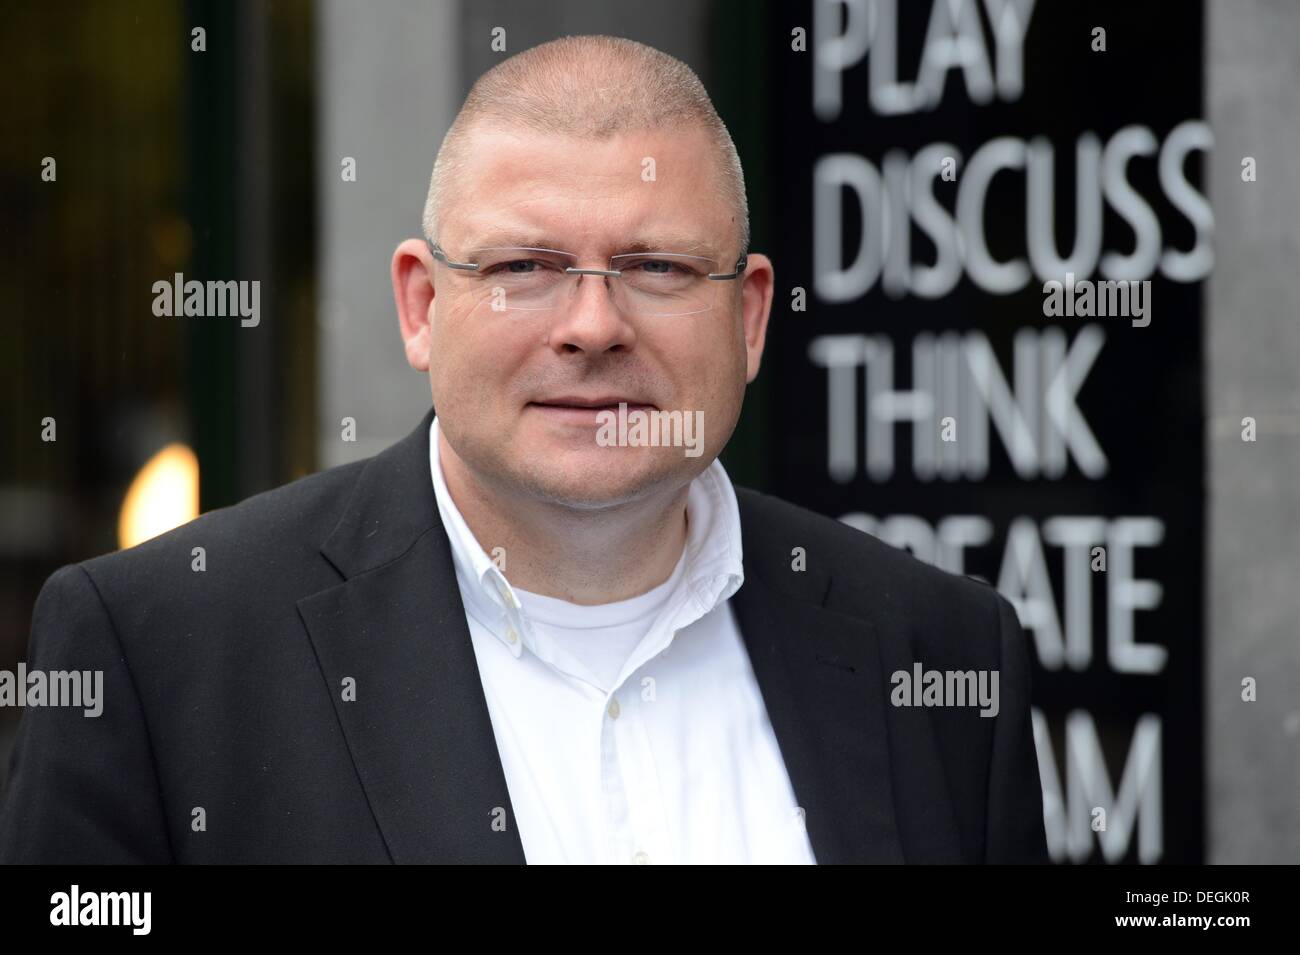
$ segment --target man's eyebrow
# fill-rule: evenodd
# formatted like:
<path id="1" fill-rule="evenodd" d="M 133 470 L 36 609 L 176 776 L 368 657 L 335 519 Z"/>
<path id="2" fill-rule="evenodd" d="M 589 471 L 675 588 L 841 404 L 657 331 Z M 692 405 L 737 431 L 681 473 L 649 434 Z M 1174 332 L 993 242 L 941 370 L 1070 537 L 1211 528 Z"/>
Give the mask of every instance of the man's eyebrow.
<path id="1" fill-rule="evenodd" d="M 470 251 L 494 248 L 530 248 L 549 249 L 557 251 L 565 251 L 561 246 L 549 241 L 540 234 L 530 233 L 489 233 L 481 237 L 463 242 L 466 251 Z"/>
<path id="2" fill-rule="evenodd" d="M 715 259 L 719 256 L 716 247 L 709 241 L 679 236 L 661 235 L 642 238 L 623 243 L 617 249 L 610 251 L 611 255 L 631 253 L 657 252 L 699 255 Z M 488 233 L 479 238 L 466 242 L 465 248 L 469 251 L 491 248 L 535 248 L 559 251 L 571 251 L 570 243 L 554 240 L 541 233 Z"/>
<path id="3" fill-rule="evenodd" d="M 712 243 L 706 241 L 672 236 L 661 236 L 637 240 L 625 244 L 618 252 L 625 253 L 657 252 L 699 255 L 717 259 L 718 253 Z"/>

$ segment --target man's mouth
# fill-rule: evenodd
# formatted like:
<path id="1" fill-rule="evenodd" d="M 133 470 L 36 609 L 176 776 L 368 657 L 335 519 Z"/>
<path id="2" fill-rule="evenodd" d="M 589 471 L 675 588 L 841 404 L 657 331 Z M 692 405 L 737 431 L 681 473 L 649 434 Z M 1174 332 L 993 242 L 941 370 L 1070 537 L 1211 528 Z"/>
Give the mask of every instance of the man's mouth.
<path id="1" fill-rule="evenodd" d="M 530 402 L 528 406 L 548 410 L 581 412 L 618 411 L 621 405 L 625 405 L 628 411 L 637 410 L 654 410 L 656 405 L 626 396 L 601 396 L 588 398 L 576 396 L 562 396 L 556 398 Z"/>
<path id="2" fill-rule="evenodd" d="M 655 405 L 627 396 L 560 396 L 544 400 L 531 402 L 526 406 L 527 410 L 540 414 L 543 419 L 558 427 L 574 427 L 584 431 L 599 426 L 605 419 L 601 417 L 604 413 L 619 415 L 620 405 L 625 405 L 627 414 L 636 411 L 649 412 L 657 409 Z"/>

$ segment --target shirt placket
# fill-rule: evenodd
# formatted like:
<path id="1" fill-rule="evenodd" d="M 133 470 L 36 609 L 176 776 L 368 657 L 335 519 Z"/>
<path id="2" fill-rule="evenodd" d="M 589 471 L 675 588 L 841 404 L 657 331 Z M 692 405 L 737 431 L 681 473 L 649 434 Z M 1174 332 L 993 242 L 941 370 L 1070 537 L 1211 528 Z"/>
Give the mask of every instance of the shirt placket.
<path id="1" fill-rule="evenodd" d="M 637 670 L 611 693 L 606 708 L 602 737 L 602 775 L 609 801 L 608 815 L 611 820 L 613 862 L 624 864 L 669 863 L 675 861 L 670 853 L 669 828 L 661 784 L 654 761 L 648 720 L 653 718 L 634 681 Z"/>
<path id="2" fill-rule="evenodd" d="M 608 861 L 613 864 L 625 864 L 634 861 L 635 852 L 643 851 L 637 847 L 634 817 L 620 759 L 620 720 L 626 726 L 626 718 L 618 697 L 618 687 L 606 697 L 601 715 L 600 750 L 600 777 L 608 834 L 607 844 L 609 853 Z"/>
<path id="3" fill-rule="evenodd" d="M 661 660 L 684 625 L 681 621 L 699 619 L 698 608 L 688 611 L 679 611 L 656 625 L 633 653 L 631 669 L 625 669 L 622 679 L 614 689 L 607 704 L 602 736 L 602 778 L 609 777 L 610 819 L 618 821 L 611 851 L 615 862 L 638 864 L 670 864 L 684 861 L 677 858 L 666 798 L 675 798 L 673 794 L 665 793 L 654 757 L 654 702 L 646 699 L 640 676 L 652 661 Z M 654 685 L 657 698 L 661 676 L 671 677 L 666 666 Z"/>

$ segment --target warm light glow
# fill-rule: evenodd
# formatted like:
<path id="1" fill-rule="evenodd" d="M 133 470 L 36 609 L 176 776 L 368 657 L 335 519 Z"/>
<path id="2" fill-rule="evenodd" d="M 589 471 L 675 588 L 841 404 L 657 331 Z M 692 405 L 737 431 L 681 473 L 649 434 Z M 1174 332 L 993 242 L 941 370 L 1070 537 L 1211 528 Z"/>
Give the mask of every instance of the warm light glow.
<path id="1" fill-rule="evenodd" d="M 197 517 L 199 513 L 199 468 L 196 455 L 189 447 L 178 443 L 165 446 L 147 462 L 133 480 L 126 493 L 120 513 L 118 529 L 119 547 L 129 548 Z"/>

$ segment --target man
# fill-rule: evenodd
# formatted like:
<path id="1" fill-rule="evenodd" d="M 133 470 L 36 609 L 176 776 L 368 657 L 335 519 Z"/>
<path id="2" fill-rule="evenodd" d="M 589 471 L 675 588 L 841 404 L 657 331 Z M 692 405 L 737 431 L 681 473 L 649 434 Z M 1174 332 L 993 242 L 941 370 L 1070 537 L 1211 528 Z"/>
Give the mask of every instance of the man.
<path id="1" fill-rule="evenodd" d="M 746 385 L 758 372 L 774 290 L 770 260 L 750 252 L 743 180 L 732 142 L 694 73 L 668 55 L 622 39 L 575 36 L 506 59 L 477 82 L 437 156 L 425 212 L 425 237 L 399 245 L 391 274 L 408 363 L 429 375 L 434 408 L 407 439 L 374 458 L 325 472 L 200 518 L 131 550 L 58 571 L 36 606 L 28 667 L 104 671 L 103 716 L 40 708 L 25 713 L 0 827 L 3 861 L 168 862 L 1043 862 L 1042 806 L 1029 716 L 1026 642 L 1010 605 L 984 584 L 942 573 L 845 525 L 731 484 L 716 458 L 734 430 Z M 971 677 L 969 700 L 922 696 L 903 683 L 930 671 Z M 975 676 L 994 696 L 974 706 Z"/>

